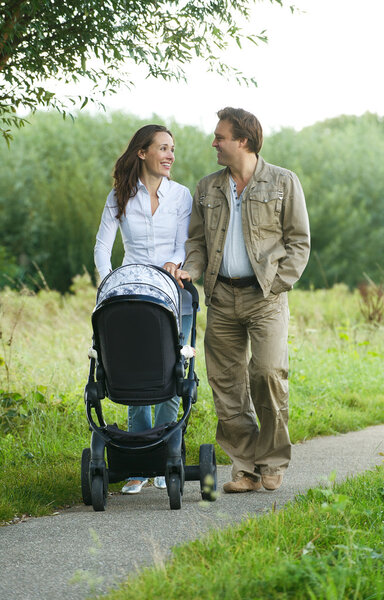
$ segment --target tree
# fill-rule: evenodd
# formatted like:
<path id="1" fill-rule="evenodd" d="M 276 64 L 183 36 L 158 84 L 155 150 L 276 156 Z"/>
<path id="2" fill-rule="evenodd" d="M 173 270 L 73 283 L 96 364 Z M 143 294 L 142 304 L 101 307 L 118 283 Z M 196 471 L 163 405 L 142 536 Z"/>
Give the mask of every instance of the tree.
<path id="1" fill-rule="evenodd" d="M 254 84 L 256 80 L 244 77 L 240 71 L 220 61 L 219 54 L 233 40 L 241 47 L 244 40 L 256 44 L 267 39 L 264 31 L 247 36 L 237 24 L 250 16 L 250 8 L 257 0 L 0 0 L 0 131 L 7 141 L 12 137 L 10 127 L 23 125 L 26 120 L 17 116 L 17 110 L 22 106 L 34 112 L 38 106 L 55 107 L 65 114 L 67 107 L 44 82 L 50 77 L 67 83 L 77 82 L 83 78 L 91 81 L 102 96 L 114 90 L 123 83 L 131 85 L 127 69 L 132 62 L 138 65 L 150 76 L 176 80 L 185 77 L 184 65 L 199 56 L 204 62 L 206 69 L 228 76 L 233 76 L 240 82 Z M 95 101 L 93 93 L 90 98 L 78 96 L 70 99 L 73 104 L 83 107 L 90 100 Z M 269 0 L 281 5 L 284 0 Z"/>
<path id="2" fill-rule="evenodd" d="M 364 281 L 367 275 L 377 283 L 383 280 L 382 258 L 384 253 L 384 118 L 366 112 L 362 117 L 342 116 L 317 123 L 298 132 L 286 129 L 266 138 L 262 154 L 267 160 L 293 170 L 299 175 L 306 196 L 311 229 L 311 256 L 300 282 L 301 286 L 329 287 L 342 281 L 352 288 Z"/>

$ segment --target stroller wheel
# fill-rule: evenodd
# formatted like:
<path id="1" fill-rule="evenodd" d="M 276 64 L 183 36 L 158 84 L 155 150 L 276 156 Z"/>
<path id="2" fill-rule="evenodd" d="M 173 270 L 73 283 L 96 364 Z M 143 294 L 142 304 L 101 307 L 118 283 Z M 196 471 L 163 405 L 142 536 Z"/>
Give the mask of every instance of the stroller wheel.
<path id="1" fill-rule="evenodd" d="M 170 502 L 170 508 L 174 510 L 180 509 L 182 504 L 181 491 L 180 475 L 177 473 L 172 473 L 169 478 L 168 491 L 169 498 Z"/>
<path id="2" fill-rule="evenodd" d="M 107 499 L 108 487 L 105 477 L 99 474 L 93 476 L 91 487 L 92 499 L 92 504 L 95 511 L 105 511 Z"/>
<path id="3" fill-rule="evenodd" d="M 200 447 L 199 456 L 200 478 L 200 486 L 202 498 L 203 500 L 212 501 L 216 500 L 217 479 L 216 462 L 214 444 L 202 444 Z"/>
<path id="4" fill-rule="evenodd" d="M 92 496 L 91 492 L 89 476 L 90 456 L 90 448 L 85 448 L 87 449 L 83 449 L 81 461 L 81 488 L 83 501 L 85 505 L 92 505 Z"/>

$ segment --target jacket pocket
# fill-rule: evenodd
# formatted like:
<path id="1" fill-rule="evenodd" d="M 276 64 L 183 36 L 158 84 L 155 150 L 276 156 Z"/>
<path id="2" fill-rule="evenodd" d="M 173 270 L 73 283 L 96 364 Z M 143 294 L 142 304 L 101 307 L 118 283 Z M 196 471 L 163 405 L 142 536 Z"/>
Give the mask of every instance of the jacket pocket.
<path id="1" fill-rule="evenodd" d="M 199 200 L 200 204 L 203 208 L 206 227 L 210 229 L 216 229 L 219 221 L 222 209 L 222 201 L 217 198 L 212 198 L 204 196 L 201 196 Z"/>
<path id="2" fill-rule="evenodd" d="M 250 198 L 250 212 L 252 225 L 258 228 L 259 234 L 261 238 L 274 237 L 278 234 L 280 235 L 282 231 L 281 221 L 282 205 L 283 202 L 281 194 L 277 191 L 269 191 L 253 192 Z"/>

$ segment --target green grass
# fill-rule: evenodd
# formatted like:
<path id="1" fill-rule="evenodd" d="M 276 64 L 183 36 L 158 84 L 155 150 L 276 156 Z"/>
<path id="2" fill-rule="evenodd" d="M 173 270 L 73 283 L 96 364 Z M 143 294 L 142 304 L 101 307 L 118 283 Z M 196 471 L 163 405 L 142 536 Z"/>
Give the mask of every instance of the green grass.
<path id="1" fill-rule="evenodd" d="M 83 404 L 83 391 L 88 375 L 88 351 L 92 335 L 90 318 L 96 293 L 85 274 L 74 281 L 73 294 L 62 296 L 48 289 L 35 294 L 5 290 L 0 293 L 0 450 L 0 523 L 25 513 L 33 515 L 48 514 L 58 507 L 80 501 L 80 457 L 83 448 L 88 446 L 90 437 Z M 290 431 L 293 443 L 316 436 L 349 431 L 384 422 L 384 379 L 383 370 L 384 328 L 366 324 L 361 313 L 357 293 L 351 293 L 342 285 L 331 290 L 305 291 L 295 290 L 289 294 L 291 314 L 289 347 L 290 351 Z M 205 308 L 203 304 L 198 316 L 197 371 L 200 381 L 197 403 L 193 409 L 186 437 L 188 463 L 198 463 L 199 444 L 215 442 L 216 417 L 204 365 L 203 337 L 205 325 Z M 116 422 L 123 428 L 126 423 L 126 408 L 104 401 L 104 413 L 108 422 Z M 216 446 L 218 463 L 228 463 L 226 455 Z"/>
<path id="2" fill-rule="evenodd" d="M 290 297 L 290 303 L 292 316 L 290 331 L 290 405 L 291 409 L 290 430 L 293 441 L 334 433 L 344 433 L 384 421 L 384 390 L 383 385 L 384 329 L 364 322 L 361 315 L 358 293 L 351 294 L 344 286 L 338 286 L 331 290 L 320 290 L 312 292 L 295 291 Z"/>
<path id="3" fill-rule="evenodd" d="M 132 575 L 119 589 L 102 597 L 108 600 L 151 600 L 155 597 L 160 599 L 253 600 L 287 599 L 302 600 L 376 600 L 384 598 L 384 468 L 378 468 L 336 486 L 330 481 L 328 486 L 311 490 L 305 495 L 299 496 L 283 510 L 245 520 L 238 525 L 214 531 L 200 539 L 173 549 L 172 558 L 163 566 L 147 568 L 139 575 Z"/>

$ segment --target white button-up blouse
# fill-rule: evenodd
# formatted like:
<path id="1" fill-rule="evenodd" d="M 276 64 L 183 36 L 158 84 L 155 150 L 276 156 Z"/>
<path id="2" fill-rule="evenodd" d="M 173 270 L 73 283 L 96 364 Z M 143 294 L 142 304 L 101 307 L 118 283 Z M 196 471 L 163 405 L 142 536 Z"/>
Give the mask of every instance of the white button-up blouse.
<path id="1" fill-rule="evenodd" d="M 164 177 L 158 189 L 159 205 L 153 216 L 151 212 L 150 196 L 144 184 L 139 180 L 137 192 L 135 196 L 129 199 L 126 208 L 126 214 L 122 216 L 120 220 L 116 218 L 118 210 L 114 189 L 110 192 L 107 198 L 96 239 L 94 251 L 94 260 L 101 279 L 105 277 L 112 269 L 111 262 L 111 255 L 118 228 L 120 228 L 124 249 L 124 255 L 123 264 L 135 263 L 162 266 L 167 262 L 178 264 L 183 262 L 185 258 L 185 243 L 188 236 L 188 229 L 192 205 L 192 197 L 187 187 Z M 183 301 L 184 314 L 187 307 Z"/>

